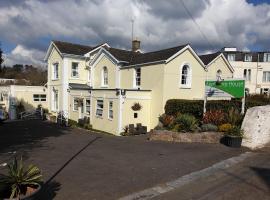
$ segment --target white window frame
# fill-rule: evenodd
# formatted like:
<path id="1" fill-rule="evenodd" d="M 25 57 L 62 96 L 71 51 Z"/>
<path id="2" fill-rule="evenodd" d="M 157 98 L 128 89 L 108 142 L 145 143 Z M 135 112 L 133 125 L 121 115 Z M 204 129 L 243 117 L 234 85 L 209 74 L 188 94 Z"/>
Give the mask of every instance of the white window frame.
<path id="1" fill-rule="evenodd" d="M 45 94 L 33 94 L 33 101 L 36 102 L 46 102 L 47 100 L 47 95 Z"/>
<path id="2" fill-rule="evenodd" d="M 86 98 L 85 101 L 85 106 L 84 110 L 86 114 L 90 115 L 91 111 L 91 99 L 90 98 Z M 89 101 L 89 105 L 87 105 L 87 101 Z M 88 113 L 87 108 L 89 108 L 89 112 Z"/>
<path id="3" fill-rule="evenodd" d="M 57 90 L 53 90 L 53 99 L 52 103 L 53 101 L 53 106 L 52 110 L 54 111 L 58 111 L 59 109 L 59 91 Z M 57 102 L 56 100 L 55 96 L 56 98 L 56 93 L 57 95 Z"/>
<path id="4" fill-rule="evenodd" d="M 270 81 L 270 71 L 263 71 L 263 75 L 262 80 L 263 83 L 269 83 Z"/>
<path id="5" fill-rule="evenodd" d="M 79 103 L 78 99 L 80 98 L 76 97 L 73 97 L 73 112 L 78 112 L 79 110 Z M 77 100 L 77 109 L 75 109 L 75 103 Z"/>
<path id="6" fill-rule="evenodd" d="M 108 102 L 108 118 L 109 120 L 113 120 L 113 102 L 114 101 L 110 100 Z"/>
<path id="7" fill-rule="evenodd" d="M 228 61 L 235 61 L 235 54 L 228 54 L 227 59 L 228 57 Z"/>
<path id="8" fill-rule="evenodd" d="M 180 75 L 179 80 L 180 78 L 179 84 L 180 88 L 191 88 L 192 82 L 192 69 L 190 65 L 191 64 L 185 63 L 180 67 Z M 183 67 L 186 66 L 187 66 L 186 82 L 185 84 L 182 84 L 183 74 L 184 76 L 183 71 Z"/>
<path id="9" fill-rule="evenodd" d="M 104 106 L 104 100 L 102 99 L 97 99 L 96 102 L 96 114 L 95 112 L 96 117 L 102 118 L 103 114 Z M 102 108 L 100 107 L 98 102 L 102 102 Z M 98 114 L 98 111 L 102 112 L 100 113 L 102 114 Z"/>
<path id="10" fill-rule="evenodd" d="M 74 78 L 79 78 L 79 63 L 77 62 L 72 62 L 71 65 L 71 77 Z"/>
<path id="11" fill-rule="evenodd" d="M 245 54 L 244 61 L 247 62 L 252 62 L 252 54 Z"/>
<path id="12" fill-rule="evenodd" d="M 141 88 L 141 68 L 135 68 L 134 71 L 133 82 L 134 88 Z M 139 73 L 138 72 L 139 69 Z M 137 75 L 139 74 L 139 76 Z"/>
<path id="13" fill-rule="evenodd" d="M 264 53 L 264 62 L 270 62 L 270 53 Z"/>
<path id="14" fill-rule="evenodd" d="M 243 77 L 246 81 L 250 82 L 251 80 L 251 69 L 244 69 L 243 73 Z"/>
<path id="15" fill-rule="evenodd" d="M 55 63 L 53 63 L 52 72 L 52 80 L 58 80 L 59 78 L 59 63 L 57 62 Z M 57 67 L 57 71 L 56 69 Z"/>
<path id="16" fill-rule="evenodd" d="M 108 69 L 105 65 L 102 69 L 101 78 L 101 86 L 104 87 L 108 87 L 108 75 L 109 77 Z M 106 69 L 106 73 L 105 75 L 105 71 Z"/>

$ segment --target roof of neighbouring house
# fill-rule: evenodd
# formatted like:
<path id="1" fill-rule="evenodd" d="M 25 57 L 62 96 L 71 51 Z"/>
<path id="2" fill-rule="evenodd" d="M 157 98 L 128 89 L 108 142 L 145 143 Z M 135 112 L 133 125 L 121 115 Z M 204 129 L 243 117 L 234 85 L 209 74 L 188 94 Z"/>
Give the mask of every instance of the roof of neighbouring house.
<path id="1" fill-rule="evenodd" d="M 86 84 L 79 84 L 73 83 L 69 83 L 69 88 L 75 90 L 89 90 L 92 88 L 88 85 Z"/>
<path id="2" fill-rule="evenodd" d="M 221 52 L 217 52 L 215 53 L 209 54 L 199 55 L 200 59 L 202 60 L 205 65 L 207 65 L 212 62 L 215 58 L 221 54 Z"/>

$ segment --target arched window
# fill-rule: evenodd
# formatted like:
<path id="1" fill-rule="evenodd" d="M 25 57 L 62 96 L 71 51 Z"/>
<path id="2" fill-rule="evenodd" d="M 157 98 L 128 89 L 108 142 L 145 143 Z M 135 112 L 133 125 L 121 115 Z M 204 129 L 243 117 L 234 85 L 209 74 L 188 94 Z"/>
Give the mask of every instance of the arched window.
<path id="1" fill-rule="evenodd" d="M 102 86 L 108 86 L 108 71 L 107 67 L 103 67 L 102 74 Z"/>
<path id="2" fill-rule="evenodd" d="M 181 87 L 191 87 L 191 69 L 189 65 L 186 64 L 182 66 L 181 73 L 181 80 L 180 84 L 181 82 Z"/>

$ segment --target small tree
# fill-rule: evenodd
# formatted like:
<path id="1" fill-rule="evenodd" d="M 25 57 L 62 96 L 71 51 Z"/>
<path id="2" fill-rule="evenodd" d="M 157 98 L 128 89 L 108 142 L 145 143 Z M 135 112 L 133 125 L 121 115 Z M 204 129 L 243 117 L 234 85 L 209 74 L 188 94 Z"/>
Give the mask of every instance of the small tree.
<path id="1" fill-rule="evenodd" d="M 2 64 L 4 61 L 3 56 L 3 52 L 0 46 L 0 73 L 2 70 Z"/>

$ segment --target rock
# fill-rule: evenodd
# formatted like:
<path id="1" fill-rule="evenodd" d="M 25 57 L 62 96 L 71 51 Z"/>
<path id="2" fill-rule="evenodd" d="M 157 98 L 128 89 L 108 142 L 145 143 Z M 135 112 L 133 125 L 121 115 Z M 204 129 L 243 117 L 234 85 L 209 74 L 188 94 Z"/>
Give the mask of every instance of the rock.
<path id="1" fill-rule="evenodd" d="M 270 105 L 266 105 L 268 106 L 260 106 L 251 108 L 247 110 L 245 117 L 242 124 L 242 128 L 244 131 L 244 136 L 243 140 L 242 145 L 252 149 L 260 148 L 265 146 L 270 143 Z"/>
<path id="2" fill-rule="evenodd" d="M 170 141 L 176 142 L 195 143 L 219 143 L 221 138 L 223 137 L 223 134 L 218 132 L 212 132 L 192 133 L 183 133 L 175 132 L 164 130 L 153 130 L 150 134 L 150 140 Z"/>

